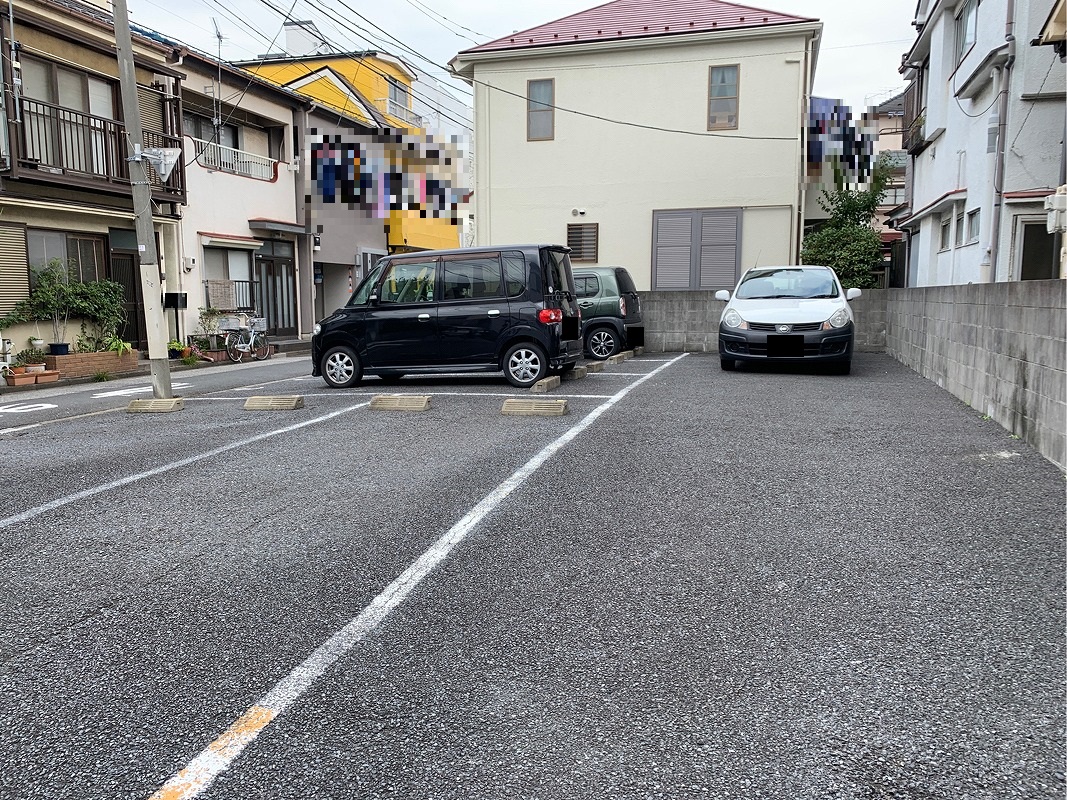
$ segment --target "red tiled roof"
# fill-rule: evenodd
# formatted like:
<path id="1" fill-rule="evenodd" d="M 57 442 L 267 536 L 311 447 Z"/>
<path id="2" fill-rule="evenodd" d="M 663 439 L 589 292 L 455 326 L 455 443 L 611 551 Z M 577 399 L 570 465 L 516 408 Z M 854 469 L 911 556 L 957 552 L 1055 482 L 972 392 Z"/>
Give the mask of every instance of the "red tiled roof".
<path id="1" fill-rule="evenodd" d="M 1003 195 L 1007 199 L 1040 199 L 1054 193 L 1056 189 L 1048 188 L 1036 188 L 1034 189 L 1006 192 Z"/>
<path id="2" fill-rule="evenodd" d="M 639 38 L 808 22 L 816 22 L 815 18 L 798 17 L 718 0 L 616 0 L 603 5 L 468 49 L 462 53 L 473 53 L 566 44 L 570 43 Z"/>

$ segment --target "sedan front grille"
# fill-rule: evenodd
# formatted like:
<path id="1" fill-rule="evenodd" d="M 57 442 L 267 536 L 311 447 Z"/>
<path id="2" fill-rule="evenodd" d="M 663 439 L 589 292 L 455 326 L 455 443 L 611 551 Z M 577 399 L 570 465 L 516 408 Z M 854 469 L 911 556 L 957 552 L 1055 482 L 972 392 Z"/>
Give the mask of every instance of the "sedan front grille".
<path id="1" fill-rule="evenodd" d="M 811 323 L 799 323 L 791 324 L 791 332 L 806 332 L 817 331 L 821 329 L 823 323 L 819 322 Z M 749 329 L 754 331 L 771 332 L 776 332 L 776 323 L 765 323 L 749 322 Z"/>

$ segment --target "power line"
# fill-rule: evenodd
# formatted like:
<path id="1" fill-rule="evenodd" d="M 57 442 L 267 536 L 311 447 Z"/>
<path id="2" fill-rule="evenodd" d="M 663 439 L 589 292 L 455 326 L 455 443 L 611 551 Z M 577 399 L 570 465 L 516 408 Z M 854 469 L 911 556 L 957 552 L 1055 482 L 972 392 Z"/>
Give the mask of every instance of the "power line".
<path id="1" fill-rule="evenodd" d="M 440 20 L 443 19 L 448 19 L 443 17 L 439 20 L 431 10 L 416 3 L 415 0 L 404 0 L 410 5 L 429 19 L 455 36 L 465 39 L 475 44 L 480 44 L 480 42 L 466 35 L 454 30 Z"/>
<path id="2" fill-rule="evenodd" d="M 473 130 L 467 120 L 457 118 L 437 109 L 440 116 L 452 122 L 469 131 Z M 377 68 L 372 64 L 363 60 L 359 60 L 368 70 L 388 80 L 392 78 L 389 74 Z M 259 0 L 262 4 L 291 21 L 291 17 L 269 0 Z M 307 4 L 326 14 L 330 19 L 343 24 L 343 21 L 324 9 L 316 3 L 306 0 Z M 409 86 L 408 91 L 414 96 L 430 104 L 434 103 L 435 99 L 425 95 Z M 325 43 L 339 50 L 337 45 L 319 32 L 321 37 Z M 355 60 L 351 54 L 338 53 L 338 56 L 351 60 Z"/>
<path id="3" fill-rule="evenodd" d="M 665 128 L 665 127 L 614 119 L 553 104 L 538 103 L 553 109 L 609 123 L 655 131 L 712 138 L 722 138 L 764 141 L 798 141 L 800 136 L 788 137 L 754 136 Z M 488 83 L 471 78 L 472 83 L 527 101 L 530 99 L 525 95 L 507 90 Z M 369 24 L 384 32 L 395 41 L 399 41 L 351 8 L 344 0 L 339 0 L 340 3 Z M 420 54 L 425 61 L 443 69 L 447 68 Z M 277 11 L 271 0 L 259 0 L 260 2 Z M 306 0 L 309 5 L 319 5 L 311 0 Z M 374 70 L 385 77 L 389 77 L 384 73 Z M 414 52 L 404 44 L 405 49 Z"/>

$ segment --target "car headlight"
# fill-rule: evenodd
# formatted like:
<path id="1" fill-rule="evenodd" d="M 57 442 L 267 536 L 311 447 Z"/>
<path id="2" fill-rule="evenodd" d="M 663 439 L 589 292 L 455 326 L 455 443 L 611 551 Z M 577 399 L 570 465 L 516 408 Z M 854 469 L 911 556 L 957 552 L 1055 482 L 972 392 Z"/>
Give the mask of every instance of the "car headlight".
<path id="1" fill-rule="evenodd" d="M 823 329 L 826 330 L 833 328 L 840 328 L 845 326 L 851 322 L 851 320 L 846 309 L 842 308 L 836 311 L 826 323 L 824 323 Z"/>
<path id="2" fill-rule="evenodd" d="M 737 311 L 731 308 L 725 314 L 722 321 L 725 326 L 733 328 L 746 329 L 748 326 L 746 321 L 739 315 Z"/>
<path id="3" fill-rule="evenodd" d="M 322 329 L 320 324 L 316 323 L 313 328 L 313 335 L 315 335 L 316 336 L 320 334 Z"/>

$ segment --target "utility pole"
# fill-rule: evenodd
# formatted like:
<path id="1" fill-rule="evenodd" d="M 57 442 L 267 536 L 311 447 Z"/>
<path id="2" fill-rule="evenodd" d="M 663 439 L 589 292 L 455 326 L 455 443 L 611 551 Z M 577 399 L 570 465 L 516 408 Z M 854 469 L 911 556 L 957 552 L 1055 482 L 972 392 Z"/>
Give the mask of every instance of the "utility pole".
<path id="1" fill-rule="evenodd" d="M 167 357 L 165 327 L 161 296 L 162 286 L 152 218 L 152 191 L 147 172 L 143 152 L 143 133 L 139 114 L 136 77 L 126 0 L 113 0 L 113 12 L 124 123 L 132 157 L 128 159 L 135 219 L 152 384 L 154 397 L 158 399 L 173 398 L 169 362 Z"/>

